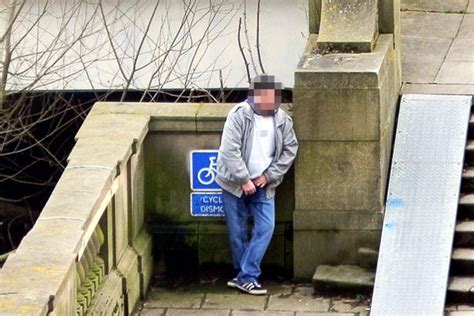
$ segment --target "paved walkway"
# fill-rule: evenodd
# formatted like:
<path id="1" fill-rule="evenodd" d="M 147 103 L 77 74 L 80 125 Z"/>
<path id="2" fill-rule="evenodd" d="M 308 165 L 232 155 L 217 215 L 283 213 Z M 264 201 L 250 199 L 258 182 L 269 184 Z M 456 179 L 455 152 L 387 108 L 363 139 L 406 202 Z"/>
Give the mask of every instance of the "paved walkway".
<path id="1" fill-rule="evenodd" d="M 467 94 L 474 94 L 474 0 L 446 0 L 440 1 L 404 0 L 402 6 L 404 10 L 401 14 L 402 46 L 402 72 L 403 83 L 402 93 Z"/>
<path id="2" fill-rule="evenodd" d="M 299 284 L 277 283 L 273 282 L 268 286 L 269 294 L 265 296 L 254 296 L 246 294 L 234 289 L 227 288 L 225 284 L 209 285 L 191 285 L 173 290 L 161 288 L 153 288 L 146 301 L 136 315 L 159 315 L 174 316 L 183 315 L 229 316 L 241 316 L 245 315 L 252 316 L 268 315 L 283 316 L 305 316 L 316 315 L 320 316 L 327 315 L 334 316 L 341 315 L 368 315 L 368 298 L 361 296 L 357 298 L 323 297 L 314 295 L 313 287 L 309 284 Z"/>

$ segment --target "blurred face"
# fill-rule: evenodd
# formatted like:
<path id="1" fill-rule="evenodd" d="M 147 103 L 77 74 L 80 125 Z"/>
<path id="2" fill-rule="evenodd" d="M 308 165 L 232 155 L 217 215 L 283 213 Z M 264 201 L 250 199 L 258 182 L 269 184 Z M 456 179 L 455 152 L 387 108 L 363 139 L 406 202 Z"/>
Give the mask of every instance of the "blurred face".
<path id="1" fill-rule="evenodd" d="M 275 89 L 255 89 L 254 92 L 253 100 L 256 107 L 263 112 L 270 112 L 274 110 L 277 99 L 276 101 L 276 96 Z"/>

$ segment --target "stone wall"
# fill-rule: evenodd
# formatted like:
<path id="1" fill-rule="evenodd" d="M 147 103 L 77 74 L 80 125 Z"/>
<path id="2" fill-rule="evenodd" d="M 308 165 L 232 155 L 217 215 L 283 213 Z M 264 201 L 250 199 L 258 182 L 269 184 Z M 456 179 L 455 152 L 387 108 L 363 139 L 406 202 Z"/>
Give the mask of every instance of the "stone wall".
<path id="1" fill-rule="evenodd" d="M 139 300 L 144 296 L 152 275 L 151 238 L 144 226 L 144 156 L 143 143 L 148 130 L 149 116 L 144 114 L 116 113 L 114 107 L 107 104 L 96 104 L 76 136 L 77 142 L 68 159 L 68 164 L 52 194 L 32 230 L 25 236 L 16 252 L 9 257 L 0 273 L 0 314 L 57 315 L 68 315 L 94 313 L 98 315 L 129 314 Z"/>
<path id="2" fill-rule="evenodd" d="M 145 184 L 146 188 L 145 203 L 147 221 L 154 236 L 155 254 L 157 254 L 158 267 L 161 271 L 185 273 L 194 272 L 206 265 L 224 264 L 230 267 L 231 256 L 224 218 L 194 217 L 190 215 L 190 180 L 189 159 L 190 151 L 200 149 L 218 149 L 223 126 L 227 113 L 234 104 L 170 104 L 161 106 L 160 117 L 151 116 L 150 131 L 145 141 L 145 153 L 146 169 Z M 277 222 L 274 236 L 263 262 L 264 265 L 270 265 L 281 271 L 292 272 L 292 213 L 294 206 L 293 172 L 289 172 L 282 185 L 278 188 L 276 202 Z"/>

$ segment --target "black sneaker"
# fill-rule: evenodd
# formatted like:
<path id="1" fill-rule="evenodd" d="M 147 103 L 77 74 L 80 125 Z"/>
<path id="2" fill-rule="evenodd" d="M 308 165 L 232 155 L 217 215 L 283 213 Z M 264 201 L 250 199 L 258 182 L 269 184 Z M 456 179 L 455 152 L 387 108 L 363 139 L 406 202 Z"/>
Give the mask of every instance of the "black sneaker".
<path id="1" fill-rule="evenodd" d="M 233 278 L 233 279 L 228 281 L 227 284 L 228 287 L 233 288 L 238 288 L 238 282 L 237 278 Z"/>
<path id="2" fill-rule="evenodd" d="M 265 295 L 267 294 L 267 290 L 262 287 L 258 282 L 254 281 L 250 282 L 249 282 L 241 284 L 237 284 L 237 288 L 246 293 L 254 295 Z"/>

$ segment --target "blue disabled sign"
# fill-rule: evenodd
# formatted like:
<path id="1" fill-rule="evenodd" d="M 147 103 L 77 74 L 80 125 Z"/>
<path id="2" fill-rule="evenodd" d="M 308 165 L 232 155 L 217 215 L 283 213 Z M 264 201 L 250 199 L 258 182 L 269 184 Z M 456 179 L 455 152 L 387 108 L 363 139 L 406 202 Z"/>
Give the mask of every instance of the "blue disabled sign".
<path id="1" fill-rule="evenodd" d="M 191 177 L 190 181 L 191 185 L 191 189 L 194 191 L 220 191 L 221 189 L 215 181 L 217 170 L 217 162 L 218 150 L 196 150 L 191 152 L 190 162 L 191 166 L 190 171 Z"/>
<path id="2" fill-rule="evenodd" d="M 215 216 L 224 216 L 223 204 L 222 197 L 222 192 L 216 192 L 212 193 L 210 192 L 191 192 L 191 216 L 209 216 L 207 217 Z"/>

